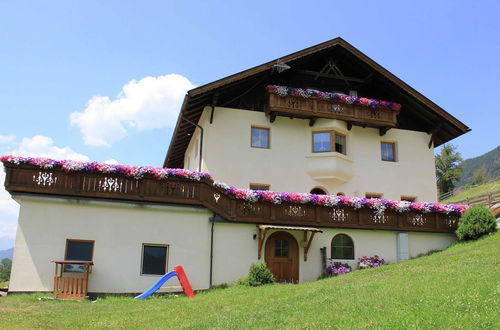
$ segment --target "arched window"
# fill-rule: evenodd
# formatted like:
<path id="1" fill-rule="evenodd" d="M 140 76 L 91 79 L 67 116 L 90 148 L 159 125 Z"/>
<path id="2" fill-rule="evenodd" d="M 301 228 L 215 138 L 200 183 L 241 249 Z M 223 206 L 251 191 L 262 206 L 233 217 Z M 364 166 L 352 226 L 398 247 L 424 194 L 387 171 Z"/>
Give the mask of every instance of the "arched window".
<path id="1" fill-rule="evenodd" d="M 354 245 L 352 239 L 348 235 L 344 234 L 339 234 L 334 236 L 331 242 L 331 259 L 354 259 Z"/>
<path id="2" fill-rule="evenodd" d="M 317 188 L 313 188 L 310 192 L 312 194 L 321 195 L 325 195 L 327 194 L 325 190 L 321 188 L 315 187 Z"/>
<path id="3" fill-rule="evenodd" d="M 338 196 L 344 196 L 346 195 L 342 192 L 338 192 L 337 195 Z"/>

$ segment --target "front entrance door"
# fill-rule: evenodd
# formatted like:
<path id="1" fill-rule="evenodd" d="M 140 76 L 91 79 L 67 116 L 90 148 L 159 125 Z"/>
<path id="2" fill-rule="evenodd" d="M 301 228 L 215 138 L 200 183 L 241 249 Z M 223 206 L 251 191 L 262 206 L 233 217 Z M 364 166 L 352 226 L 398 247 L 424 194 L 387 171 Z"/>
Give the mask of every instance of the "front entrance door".
<path id="1" fill-rule="evenodd" d="M 298 245 L 296 240 L 290 233 L 279 231 L 270 235 L 266 242 L 265 255 L 265 261 L 267 266 L 274 276 L 276 281 L 279 282 L 298 283 L 299 277 L 299 260 Z"/>

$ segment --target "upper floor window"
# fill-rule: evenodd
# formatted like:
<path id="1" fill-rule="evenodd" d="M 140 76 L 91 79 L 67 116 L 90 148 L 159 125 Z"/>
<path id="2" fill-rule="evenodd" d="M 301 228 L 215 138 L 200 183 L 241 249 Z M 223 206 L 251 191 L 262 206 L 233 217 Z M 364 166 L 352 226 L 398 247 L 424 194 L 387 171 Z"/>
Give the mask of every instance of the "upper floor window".
<path id="1" fill-rule="evenodd" d="M 382 194 L 380 193 L 367 193 L 366 192 L 365 197 L 369 199 L 375 198 L 380 199 L 382 198 Z"/>
<path id="2" fill-rule="evenodd" d="M 416 201 L 416 197 L 414 196 L 401 196 L 401 201 L 415 202 Z"/>
<path id="3" fill-rule="evenodd" d="M 327 193 L 324 189 L 317 187 L 315 188 L 313 188 L 310 192 L 311 194 L 322 195 L 327 195 Z"/>
<path id="4" fill-rule="evenodd" d="M 270 146 L 270 129 L 268 128 L 256 127 L 252 126 L 251 129 L 251 147 L 260 148 L 269 148 Z"/>
<path id="5" fill-rule="evenodd" d="M 251 182 L 250 187 L 250 189 L 253 190 L 261 190 L 266 191 L 270 190 L 270 185 L 266 184 L 252 184 Z"/>
<path id="6" fill-rule="evenodd" d="M 335 151 L 346 155 L 346 136 L 342 134 L 338 133 L 334 131 L 318 131 L 312 133 L 313 147 L 312 145 L 313 152 L 331 152 Z"/>
<path id="7" fill-rule="evenodd" d="M 381 142 L 381 159 L 384 161 L 391 161 L 395 162 L 396 160 L 396 144 L 393 142 Z"/>

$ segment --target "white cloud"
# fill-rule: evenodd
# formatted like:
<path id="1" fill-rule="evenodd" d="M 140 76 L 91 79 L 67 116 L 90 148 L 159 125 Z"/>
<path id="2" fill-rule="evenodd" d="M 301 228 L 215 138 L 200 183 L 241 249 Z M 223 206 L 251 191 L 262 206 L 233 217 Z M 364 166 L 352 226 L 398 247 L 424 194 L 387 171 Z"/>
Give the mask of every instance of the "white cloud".
<path id="1" fill-rule="evenodd" d="M 109 159 L 105 161 L 104 162 L 104 163 L 112 165 L 116 165 L 120 163 L 116 160 L 114 159 Z"/>
<path id="2" fill-rule="evenodd" d="M 112 100 L 107 96 L 94 96 L 88 102 L 85 109 L 80 112 L 73 112 L 70 116 L 71 124 L 79 128 L 84 140 L 85 144 L 95 146 L 109 146 L 113 143 L 127 136 L 129 128 L 134 128 L 140 131 L 161 128 L 174 125 L 185 94 L 190 89 L 196 87 L 186 78 L 177 74 L 169 74 L 164 76 L 143 78 L 138 81 L 132 80 L 126 84 L 116 98 Z"/>
<path id="3" fill-rule="evenodd" d="M 15 150 L 10 153 L 13 155 L 39 157 L 46 157 L 54 159 L 69 159 L 83 161 L 90 161 L 88 156 L 73 151 L 69 146 L 61 147 L 55 146 L 53 140 L 49 137 L 40 135 L 36 135 L 30 138 L 23 138 Z M 0 193 L 0 240 L 5 240 L 9 241 L 2 245 L 4 245 L 13 240 L 15 236 L 17 225 L 17 217 L 19 210 L 19 205 L 11 197 L 4 187 L 5 175 L 3 168 L 0 162 Z M 0 247 L 3 243 L 0 241 Z"/>
<path id="4" fill-rule="evenodd" d="M 13 134 L 9 135 L 0 135 L 0 144 L 8 144 L 13 142 L 15 138 L 15 135 L 11 135 Z"/>
<path id="5" fill-rule="evenodd" d="M 85 155 L 78 153 L 74 151 L 69 147 L 58 147 L 53 144 L 53 140 L 49 137 L 40 135 L 36 135 L 31 138 L 23 138 L 17 149 L 16 149 L 10 154 L 20 156 L 44 157 L 61 160 L 64 159 L 69 159 L 81 161 L 89 161 L 89 157 Z"/>

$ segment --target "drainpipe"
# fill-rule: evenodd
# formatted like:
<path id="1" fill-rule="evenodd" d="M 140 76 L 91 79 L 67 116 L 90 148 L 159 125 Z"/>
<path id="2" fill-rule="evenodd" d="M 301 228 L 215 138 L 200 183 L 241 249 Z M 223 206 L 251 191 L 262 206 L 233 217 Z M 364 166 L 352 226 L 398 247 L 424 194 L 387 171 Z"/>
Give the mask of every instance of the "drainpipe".
<path id="1" fill-rule="evenodd" d="M 188 119 L 181 114 L 181 118 L 187 122 L 199 128 L 200 130 L 200 139 L 199 156 L 199 160 L 198 171 L 200 171 L 201 173 L 202 163 L 202 156 L 203 140 L 203 136 L 204 132 L 203 127 L 192 121 Z"/>
<path id="2" fill-rule="evenodd" d="M 211 222 L 211 230 L 210 249 L 210 273 L 209 286 L 211 289 L 213 282 L 213 254 L 214 234 L 214 227 L 216 214 L 214 213 L 212 218 L 208 218 Z"/>

